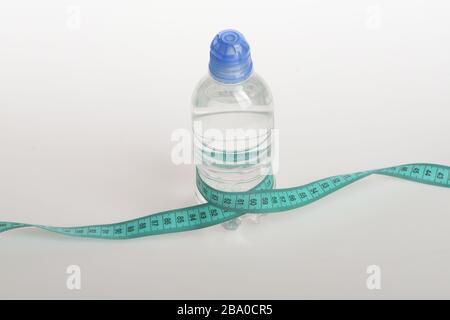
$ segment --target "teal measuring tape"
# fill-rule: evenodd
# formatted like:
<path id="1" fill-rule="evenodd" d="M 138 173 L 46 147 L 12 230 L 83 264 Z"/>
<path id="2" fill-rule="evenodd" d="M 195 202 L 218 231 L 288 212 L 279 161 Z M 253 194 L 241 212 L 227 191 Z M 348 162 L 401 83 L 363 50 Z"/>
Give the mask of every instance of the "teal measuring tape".
<path id="1" fill-rule="evenodd" d="M 441 187 L 450 188 L 450 167 L 441 165 L 424 163 L 420 164 L 411 164 L 330 177 L 313 182 L 302 186 L 282 189 L 273 189 L 273 178 L 270 174 L 255 188 L 247 192 L 226 193 L 212 188 L 202 181 L 197 173 L 197 186 L 201 193 L 208 202 L 204 204 L 162 212 L 131 220 L 112 224 L 75 227 L 59 227 L 7 222 L 0 222 L 0 233 L 17 228 L 34 227 L 65 235 L 89 238 L 112 239 L 120 240 L 175 232 L 188 231 L 212 226 L 238 217 L 247 213 L 268 213 L 285 211 L 305 206 L 365 177 L 374 174 L 386 175 Z"/>

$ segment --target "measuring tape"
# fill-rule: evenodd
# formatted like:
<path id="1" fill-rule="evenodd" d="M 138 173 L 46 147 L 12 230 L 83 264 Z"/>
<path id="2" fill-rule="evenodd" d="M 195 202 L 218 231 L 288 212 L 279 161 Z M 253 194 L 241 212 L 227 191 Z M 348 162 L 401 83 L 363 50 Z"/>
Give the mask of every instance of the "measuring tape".
<path id="1" fill-rule="evenodd" d="M 197 175 L 196 182 L 199 191 L 208 202 L 204 204 L 162 212 L 127 221 L 112 224 L 75 227 L 59 227 L 19 223 L 0 222 L 0 233 L 14 229 L 28 227 L 34 227 L 60 234 L 79 237 L 122 240 L 153 235 L 193 230 L 213 226 L 238 217 L 247 213 L 268 213 L 285 211 L 301 207 L 316 201 L 346 186 L 372 174 L 386 175 L 432 185 L 450 188 L 450 167 L 441 165 L 424 163 L 420 164 L 411 164 L 330 177 L 313 182 L 302 186 L 282 189 L 273 189 L 273 176 L 269 175 L 253 189 L 247 192 L 223 192 L 210 187 Z"/>

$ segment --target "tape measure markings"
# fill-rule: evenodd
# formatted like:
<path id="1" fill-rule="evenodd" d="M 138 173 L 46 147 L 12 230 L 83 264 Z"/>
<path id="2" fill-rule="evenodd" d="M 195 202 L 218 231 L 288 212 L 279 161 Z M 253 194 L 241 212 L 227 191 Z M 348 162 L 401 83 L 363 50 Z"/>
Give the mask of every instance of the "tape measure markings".
<path id="1" fill-rule="evenodd" d="M 8 222 L 0 222 L 0 233 L 19 228 L 34 227 L 60 234 L 78 237 L 121 240 L 153 235 L 194 230 L 219 224 L 238 217 L 246 213 L 270 213 L 290 210 L 304 206 L 316 201 L 348 185 L 373 174 L 377 174 L 395 177 L 421 183 L 450 188 L 450 167 L 442 165 L 422 163 L 423 164 L 411 164 L 334 176 L 312 182 L 303 186 L 279 189 L 273 189 L 273 175 L 268 175 L 253 189 L 247 192 L 222 192 L 207 185 L 197 173 L 196 183 L 199 190 L 208 203 L 177 209 L 162 212 L 118 223 L 77 227 L 59 227 Z"/>

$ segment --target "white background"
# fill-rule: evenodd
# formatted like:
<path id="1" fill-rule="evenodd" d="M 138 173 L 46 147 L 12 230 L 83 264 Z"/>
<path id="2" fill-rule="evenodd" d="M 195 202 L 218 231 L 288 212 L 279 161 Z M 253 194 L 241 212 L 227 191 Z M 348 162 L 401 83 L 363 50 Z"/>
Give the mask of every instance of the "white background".
<path id="1" fill-rule="evenodd" d="M 279 186 L 293 186 L 331 175 L 414 162 L 450 163 L 450 7 L 447 0 L 343 1 L 220 1 L 2 0 L 0 6 L 0 220 L 57 225 L 79 225 L 114 222 L 168 209 L 193 204 L 194 168 L 188 165 L 176 166 L 171 162 L 171 133 L 178 128 L 190 128 L 190 97 L 195 84 L 207 71 L 210 41 L 219 30 L 231 27 L 241 30 L 250 43 L 255 68 L 271 85 L 276 104 L 276 126 L 281 132 Z M 122 242 L 69 238 L 31 229 L 18 230 L 0 235 L 0 298 L 450 298 L 450 190 L 374 175 L 309 206 L 294 211 L 265 217 L 259 225 L 246 224 L 233 233 L 219 226 L 190 233 L 165 235 Z M 66 268 L 74 263 L 82 269 L 82 290 L 72 292 L 66 288 Z M 369 291 L 366 286 L 366 267 L 375 264 L 382 268 L 382 290 Z"/>

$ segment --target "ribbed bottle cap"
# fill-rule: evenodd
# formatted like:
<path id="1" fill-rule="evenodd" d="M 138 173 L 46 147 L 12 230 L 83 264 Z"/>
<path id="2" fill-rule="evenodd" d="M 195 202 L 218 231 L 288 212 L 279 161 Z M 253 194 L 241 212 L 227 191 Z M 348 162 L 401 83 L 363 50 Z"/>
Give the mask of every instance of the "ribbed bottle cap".
<path id="1" fill-rule="evenodd" d="M 251 58 L 249 45 L 242 34 L 235 30 L 230 29 L 219 32 L 212 41 L 210 48 L 210 57 L 209 68 L 211 76 L 217 81 L 229 84 L 238 83 L 244 81 L 251 75 L 253 67 Z"/>

